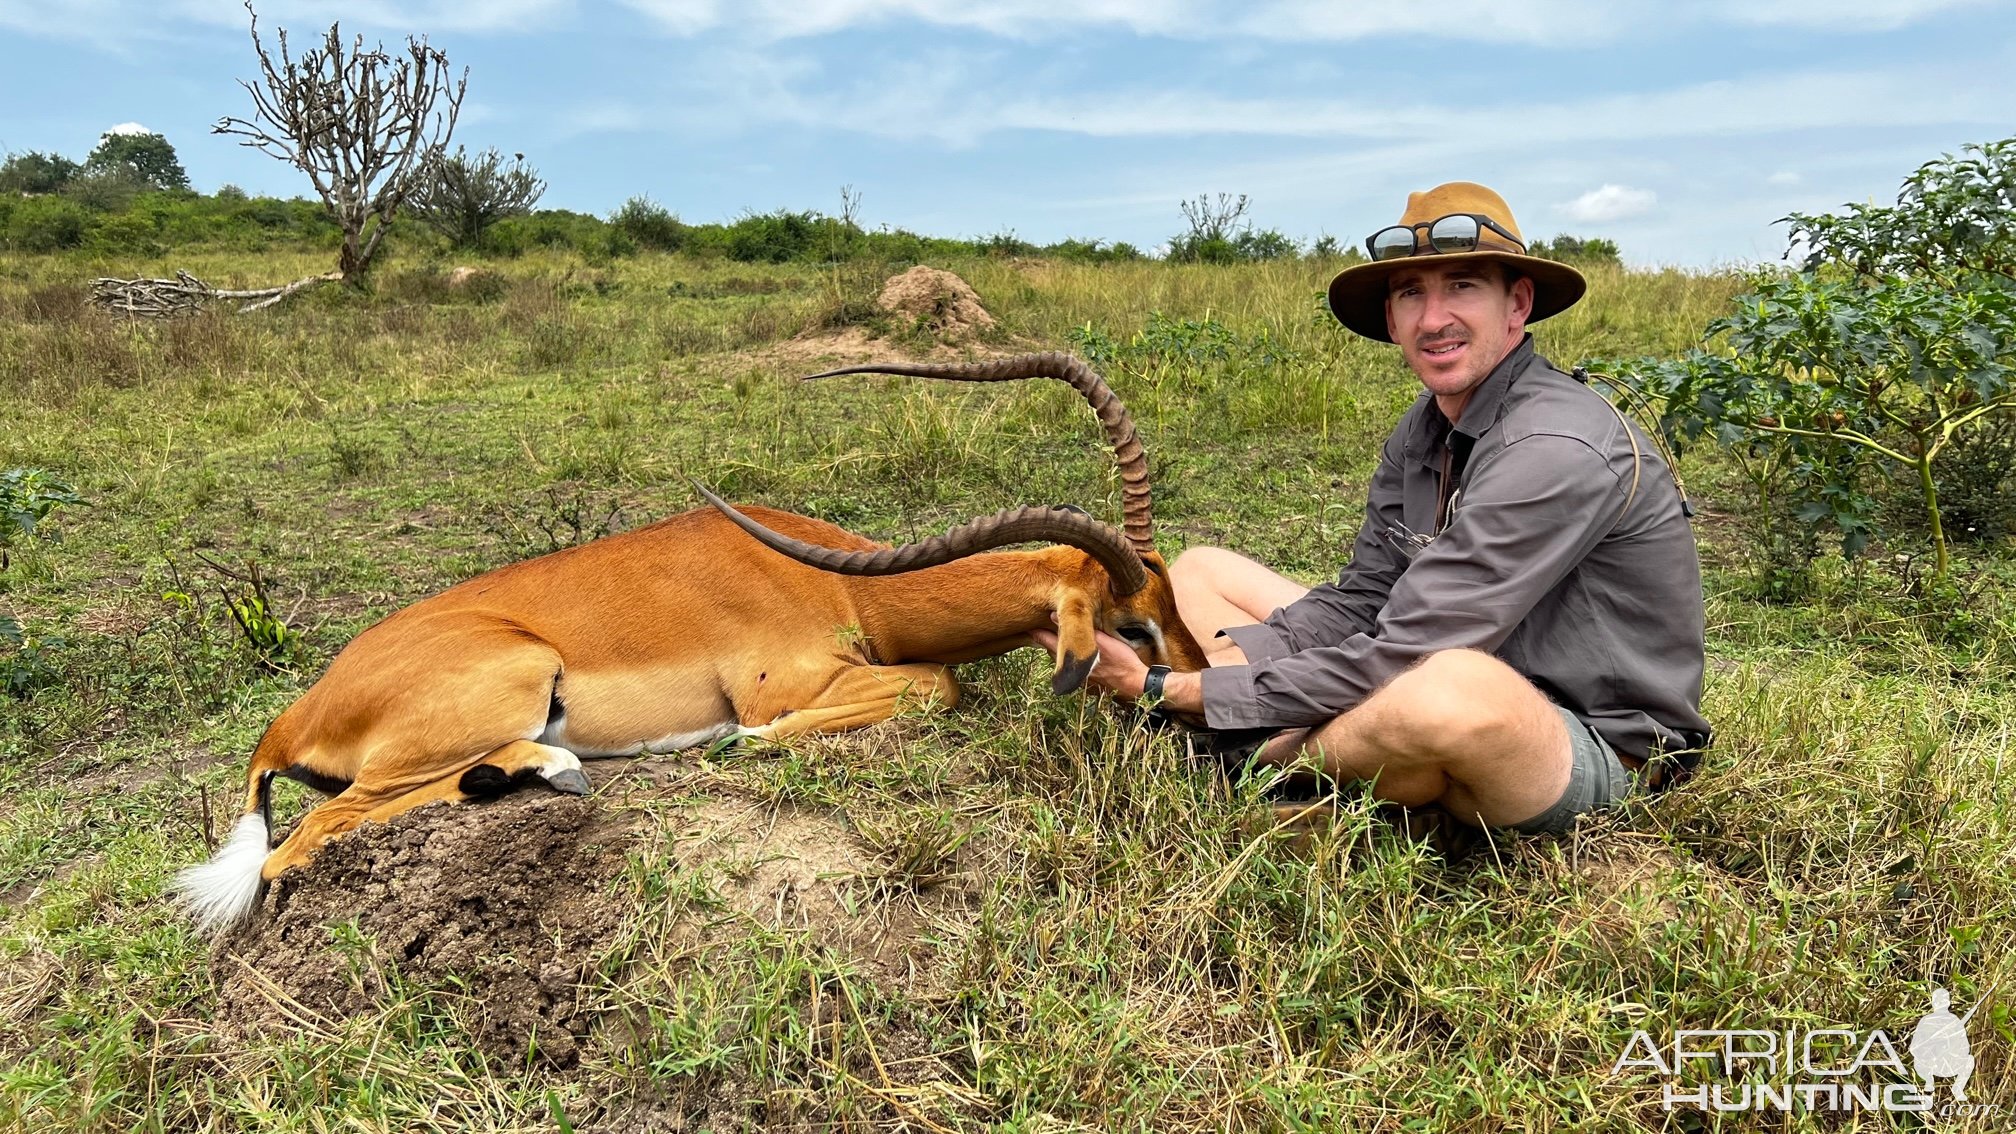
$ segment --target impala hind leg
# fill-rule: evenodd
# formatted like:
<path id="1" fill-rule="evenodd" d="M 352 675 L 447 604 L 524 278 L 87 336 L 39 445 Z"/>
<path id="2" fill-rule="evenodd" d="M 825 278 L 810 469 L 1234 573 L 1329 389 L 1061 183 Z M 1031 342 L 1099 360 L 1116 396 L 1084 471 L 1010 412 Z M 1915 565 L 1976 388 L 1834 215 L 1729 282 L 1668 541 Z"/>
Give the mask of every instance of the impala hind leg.
<path id="1" fill-rule="evenodd" d="M 323 844 L 365 822 L 379 822 L 431 802 L 494 798 L 539 778 L 565 794 L 586 795 L 591 788 L 575 754 L 564 749 L 522 740 L 508 743 L 471 766 L 414 786 L 409 783 L 385 784 L 361 780 L 307 814 L 289 837 L 265 859 L 261 878 L 268 882 L 290 867 L 305 864 Z"/>
<path id="2" fill-rule="evenodd" d="M 928 662 L 887 666 L 850 665 L 841 668 L 809 704 L 789 708 L 775 714 L 766 724 L 744 729 L 743 735 L 773 740 L 810 732 L 836 731 L 869 725 L 892 717 L 904 703 L 949 707 L 958 703 L 959 687 L 948 666 Z"/>

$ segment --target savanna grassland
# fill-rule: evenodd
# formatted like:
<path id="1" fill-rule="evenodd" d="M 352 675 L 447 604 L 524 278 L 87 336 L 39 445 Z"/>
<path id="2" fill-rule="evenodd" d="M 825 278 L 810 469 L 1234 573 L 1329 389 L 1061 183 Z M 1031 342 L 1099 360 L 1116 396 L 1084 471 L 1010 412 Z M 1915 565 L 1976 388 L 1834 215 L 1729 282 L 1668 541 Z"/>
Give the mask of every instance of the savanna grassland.
<path id="1" fill-rule="evenodd" d="M 1015 503 L 1069 501 L 1117 518 L 1120 483 L 1085 405 L 1062 386 L 940 387 L 895 379 L 795 383 L 822 365 L 951 349 L 865 312 L 881 267 L 776 267 L 648 254 L 605 262 L 531 254 L 450 289 L 440 265 L 394 261 L 365 295 L 330 288 L 260 315 L 131 327 L 88 310 L 80 283 L 103 270 L 189 270 L 219 286 L 291 279 L 325 267 L 326 253 L 237 253 L 113 265 L 74 255 L 0 258 L 0 466 L 49 469 L 83 497 L 7 548 L 0 605 L 25 631 L 0 664 L 0 1125 L 23 1130 L 628 1130 L 657 1129 L 1168 1130 L 1831 1129 L 1877 1118 L 1667 1115 L 1654 1074 L 1611 1068 L 1634 1030 L 1845 1027 L 1907 1035 L 1935 984 L 1973 1005 L 1974 1100 L 2016 1109 L 2010 1006 L 2016 1002 L 2016 800 L 2000 774 L 2016 705 L 2016 573 L 1996 544 L 1959 549 L 1960 598 L 1925 598 L 1889 549 L 1853 570 L 1830 559 L 1800 602 L 1762 602 L 1739 538 L 1746 502 L 1723 454 L 1687 452 L 1709 591 L 1708 715 L 1720 734 L 1698 778 L 1562 838 L 1496 838 L 1462 849 L 1419 840 L 1354 796 L 1311 824 L 1280 823 L 1255 783 L 1228 788 L 1097 699 L 1051 697 L 1035 651 L 962 667 L 966 702 L 838 738 L 591 768 L 599 791 L 570 822 L 623 825 L 601 874 L 503 845 L 460 885 L 528 878 L 590 904 L 602 927 L 536 983 L 577 1029 L 565 1037 L 495 1027 L 504 950 L 469 941 L 466 970 L 416 964 L 369 904 L 285 925 L 344 1011 L 305 1001 L 255 927 L 213 949 L 164 898 L 166 881 L 230 823 L 254 740 L 351 637 L 384 614 L 478 572 L 694 506 L 689 480 L 898 540 Z M 1302 260 L 1226 266 L 979 259 L 954 263 L 1000 323 L 970 350 L 1095 349 L 1145 434 L 1162 546 L 1229 545 L 1311 583 L 1336 571 L 1355 531 L 1377 444 L 1416 391 L 1395 350 L 1350 338 L 1316 303 L 1333 265 Z M 1684 350 L 1742 287 L 1735 277 L 1600 269 L 1587 302 L 1538 328 L 1540 350 L 1558 362 Z M 258 650 L 228 614 L 254 562 L 287 638 Z M 467 815 L 436 807 L 401 819 L 412 840 L 452 840 Z M 558 807 L 548 798 L 499 802 L 529 845 Z M 687 836 L 703 829 L 742 849 L 696 857 Z M 2006 1118 L 1939 1121 L 1940 1129 L 2005 1129 Z M 794 852 L 828 865 L 777 882 Z M 314 798 L 286 784 L 283 822 Z"/>

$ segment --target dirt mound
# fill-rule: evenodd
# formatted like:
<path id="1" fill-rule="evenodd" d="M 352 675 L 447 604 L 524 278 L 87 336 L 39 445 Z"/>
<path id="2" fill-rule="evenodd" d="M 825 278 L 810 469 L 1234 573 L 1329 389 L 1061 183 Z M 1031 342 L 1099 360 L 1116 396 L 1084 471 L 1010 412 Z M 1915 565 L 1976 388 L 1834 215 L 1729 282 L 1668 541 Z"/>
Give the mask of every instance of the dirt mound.
<path id="1" fill-rule="evenodd" d="M 882 867 L 839 818 L 728 797 L 649 811 L 622 808 L 619 788 L 585 799 L 530 790 L 489 804 L 425 806 L 381 824 L 368 824 L 327 845 L 306 868 L 285 874 L 268 890 L 261 915 L 223 940 L 216 962 L 219 1031 L 241 1039 L 295 1034 L 306 1025 L 371 1015 L 407 992 L 444 988 L 478 1046 L 498 1058 L 521 1061 L 534 1042 L 543 1060 L 564 1067 L 578 1062 L 609 1001 L 597 964 L 645 936 L 691 957 L 747 938 L 750 924 L 801 934 L 878 983 L 892 986 L 912 980 L 926 913 L 917 896 L 876 901 Z M 635 874 L 681 875 L 712 893 L 709 900 L 666 904 L 638 901 Z"/>
<path id="2" fill-rule="evenodd" d="M 369 1012 L 385 999 L 381 966 L 395 970 L 408 988 L 458 985 L 470 995 L 472 1030 L 483 1049 L 504 1058 L 522 1058 L 533 1036 L 549 1061 L 571 1065 L 592 1021 L 577 1001 L 576 987 L 619 928 L 623 910 L 609 895 L 633 842 L 633 814 L 615 812 L 593 800 L 528 792 L 486 806 L 425 806 L 382 824 L 369 824 L 327 845 L 307 868 L 286 873 L 269 889 L 261 915 L 223 942 L 252 972 L 226 958 L 219 961 L 217 1024 L 228 1033 L 257 1033 L 272 1027 L 293 1031 L 285 1000 L 333 1020 Z M 355 919 L 362 944 L 343 926 Z"/>
<path id="3" fill-rule="evenodd" d="M 992 328 L 996 322 L 982 305 L 977 294 L 962 278 L 951 272 L 920 265 L 887 280 L 877 300 L 878 306 L 900 322 L 903 329 L 915 328 L 925 330 L 942 341 L 960 341 Z"/>
<path id="4" fill-rule="evenodd" d="M 712 801 L 695 806 L 676 830 L 668 830 L 669 854 L 683 870 L 704 876 L 733 917 L 681 920 L 673 935 L 695 945 L 717 940 L 741 916 L 770 928 L 800 931 L 817 944 L 851 960 L 859 970 L 875 979 L 894 982 L 906 974 L 922 919 L 913 905 L 865 900 L 863 893 L 883 872 L 873 857 L 837 819 L 805 812 L 777 811 L 751 801 Z"/>

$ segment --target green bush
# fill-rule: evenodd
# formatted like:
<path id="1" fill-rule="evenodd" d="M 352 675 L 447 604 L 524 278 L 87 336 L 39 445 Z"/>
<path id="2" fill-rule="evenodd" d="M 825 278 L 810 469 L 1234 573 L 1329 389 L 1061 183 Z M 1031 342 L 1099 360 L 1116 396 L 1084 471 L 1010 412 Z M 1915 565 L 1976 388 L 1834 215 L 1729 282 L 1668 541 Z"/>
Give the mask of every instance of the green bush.
<path id="1" fill-rule="evenodd" d="M 2016 186 L 2016 137 L 1929 162 L 1907 179 L 1895 206 L 1855 205 L 1840 214 L 1789 216 L 1792 247 L 1807 253 L 1802 271 L 1788 275 L 1760 274 L 1728 315 L 1708 327 L 1724 350 L 1697 351 L 1677 364 L 1649 364 L 1639 369 L 1655 382 L 1669 422 L 1688 434 L 1712 433 L 1725 443 L 1765 452 L 1804 497 L 1795 514 L 1803 523 L 1827 525 L 1841 534 L 1843 554 L 1853 555 L 1874 535 L 1877 507 L 1871 489 L 1886 468 L 1906 472 L 1917 487 L 1920 516 L 1935 556 L 1934 577 L 1944 583 L 1951 565 L 1938 485 L 1954 443 L 2016 412 L 2016 222 L 2004 204 Z"/>
<path id="2" fill-rule="evenodd" d="M 50 515 L 62 506 L 81 505 L 83 500 L 70 484 L 45 470 L 19 467 L 0 471 L 0 547 L 10 543 L 16 536 L 55 539 L 55 531 L 42 526 Z"/>
<path id="3" fill-rule="evenodd" d="M 1536 240 L 1529 245 L 1528 252 L 1534 256 L 1563 262 L 1594 264 L 1621 264 L 1620 250 L 1615 242 L 1604 238 L 1580 238 L 1563 234 L 1555 237 L 1552 241 Z"/>
<path id="4" fill-rule="evenodd" d="M 1044 256 L 1073 262 L 1104 263 L 1141 260 L 1147 258 L 1136 246 L 1123 242 L 1108 245 L 1098 239 L 1069 238 L 1041 248 L 1039 253 Z"/>
<path id="5" fill-rule="evenodd" d="M 92 223 L 92 217 L 84 207 L 63 197 L 45 196 L 19 200 L 9 212 L 4 236 L 6 245 L 13 252 L 50 252 L 82 246 Z"/>
<path id="6" fill-rule="evenodd" d="M 636 247 L 668 252 L 679 251 L 688 241 L 689 229 L 675 215 L 646 196 L 631 197 L 610 217 L 610 225 L 630 240 Z"/>
<path id="7" fill-rule="evenodd" d="M 105 252 L 147 255 L 158 255 L 165 250 L 158 240 L 158 229 L 152 217 L 137 212 L 128 212 L 104 218 L 97 223 L 90 234 L 89 243 L 92 248 Z"/>
<path id="8" fill-rule="evenodd" d="M 90 170 L 66 183 L 61 191 L 62 195 L 94 211 L 102 213 L 120 212 L 132 206 L 148 186 L 123 168 L 113 168 Z"/>
<path id="9" fill-rule="evenodd" d="M 814 258 L 821 232 L 819 214 L 810 211 L 798 212 L 779 210 L 771 213 L 749 214 L 727 226 L 723 234 L 723 245 L 729 258 L 743 262 L 783 263 L 794 260 Z"/>
<path id="10" fill-rule="evenodd" d="M 30 151 L 20 154 L 9 155 L 0 166 L 0 194 L 15 195 L 39 195 L 57 192 L 81 171 L 76 163 L 58 155 Z"/>
<path id="11" fill-rule="evenodd" d="M 534 248 L 583 250 L 606 243 L 607 233 L 618 231 L 595 216 L 563 210 L 538 210 L 527 216 L 508 218 L 499 222 L 486 233 L 481 247 L 484 251 L 499 255 L 515 256 Z"/>

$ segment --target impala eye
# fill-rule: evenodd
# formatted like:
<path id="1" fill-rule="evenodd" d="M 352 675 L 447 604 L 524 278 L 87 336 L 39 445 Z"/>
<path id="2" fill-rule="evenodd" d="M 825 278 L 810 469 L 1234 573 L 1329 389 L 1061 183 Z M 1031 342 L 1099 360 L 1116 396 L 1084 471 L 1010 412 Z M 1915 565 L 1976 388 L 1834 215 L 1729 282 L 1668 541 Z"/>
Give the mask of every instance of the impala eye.
<path id="1" fill-rule="evenodd" d="M 1154 641 L 1154 635 L 1147 625 L 1139 624 L 1126 624 L 1116 628 L 1115 633 L 1120 637 L 1133 645 L 1142 646 L 1152 645 Z"/>

